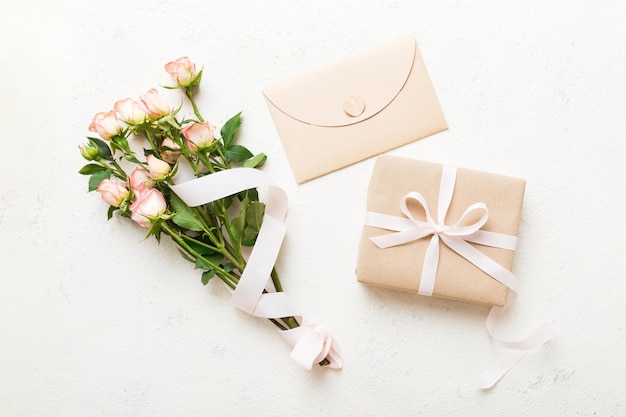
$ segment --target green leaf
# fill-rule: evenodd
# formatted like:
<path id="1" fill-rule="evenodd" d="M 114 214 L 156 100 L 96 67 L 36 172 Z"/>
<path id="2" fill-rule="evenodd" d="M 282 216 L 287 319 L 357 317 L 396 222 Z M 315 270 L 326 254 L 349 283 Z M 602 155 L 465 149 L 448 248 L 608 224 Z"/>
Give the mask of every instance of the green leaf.
<path id="1" fill-rule="evenodd" d="M 120 208 L 114 206 L 110 206 L 107 213 L 107 220 L 110 220 L 112 217 L 114 212 Z"/>
<path id="2" fill-rule="evenodd" d="M 219 255 L 220 257 L 217 261 L 221 260 L 222 255 L 217 251 L 202 244 L 201 236 L 198 236 L 192 239 L 185 239 L 186 244 L 195 252 L 205 257 Z"/>
<path id="3" fill-rule="evenodd" d="M 172 218 L 173 222 L 182 228 L 193 231 L 203 231 L 203 225 L 202 221 L 197 218 L 194 214 L 192 209 L 188 206 L 173 192 L 170 196 L 170 201 L 172 208 L 176 213 L 174 217 Z"/>
<path id="4" fill-rule="evenodd" d="M 236 162 L 242 162 L 247 160 L 253 157 L 253 155 L 248 149 L 243 146 L 239 145 L 233 145 L 226 148 L 225 152 L 225 156 L 231 161 Z"/>
<path id="5" fill-rule="evenodd" d="M 179 130 L 180 126 L 178 122 L 174 116 L 172 115 L 178 112 L 181 109 L 182 105 L 182 101 L 179 107 L 179 108 L 173 111 L 173 114 L 171 114 L 161 118 L 157 122 L 160 128 L 167 132 L 171 132 L 172 128 Z"/>
<path id="6" fill-rule="evenodd" d="M 236 131 L 240 128 L 241 124 L 241 112 L 240 112 L 234 116 L 227 121 L 221 129 L 221 136 L 224 143 L 224 147 L 228 149 L 234 143 L 235 135 Z"/>
<path id="7" fill-rule="evenodd" d="M 217 253 L 212 255 L 206 255 L 196 259 L 195 264 L 195 269 L 201 269 L 208 270 L 213 269 L 213 265 L 219 265 L 223 259 L 223 255 Z"/>
<path id="8" fill-rule="evenodd" d="M 160 243 L 161 231 L 161 223 L 162 222 L 158 221 L 156 222 L 152 222 L 150 227 L 147 233 L 145 238 L 147 239 L 148 238 L 152 235 L 154 235 L 155 239 Z"/>
<path id="9" fill-rule="evenodd" d="M 155 150 L 151 149 L 147 149 L 145 148 L 143 149 L 144 153 L 145 158 L 146 157 L 150 155 L 152 155 L 160 159 L 161 159 L 159 155 L 157 154 Z"/>
<path id="10" fill-rule="evenodd" d="M 99 152 L 99 156 L 104 159 L 108 160 L 112 160 L 113 159 L 112 155 L 111 150 L 107 144 L 101 139 L 93 137 L 87 137 L 90 143 L 91 143 L 97 147 Z"/>
<path id="11" fill-rule="evenodd" d="M 78 171 L 79 174 L 86 175 L 91 175 L 97 172 L 107 171 L 106 170 L 108 169 L 106 167 L 96 164 L 88 164 L 84 166 Z"/>
<path id="12" fill-rule="evenodd" d="M 201 280 L 201 281 L 203 285 L 207 285 L 210 279 L 215 275 L 215 271 L 213 268 L 202 273 Z"/>
<path id="13" fill-rule="evenodd" d="M 222 199 L 223 204 L 225 209 L 228 209 L 231 205 L 234 200 L 234 195 L 232 195 Z"/>
<path id="14" fill-rule="evenodd" d="M 240 201 L 242 201 L 246 198 L 250 201 L 258 201 L 259 199 L 258 192 L 256 188 L 250 188 L 252 189 L 248 189 L 241 191 L 235 195 Z"/>
<path id="15" fill-rule="evenodd" d="M 256 240 L 261 226 L 265 207 L 264 203 L 257 201 L 251 201 L 247 194 L 240 203 L 240 211 L 238 215 L 231 220 L 231 226 L 234 239 L 240 244 L 244 246 L 253 246 Z"/>
<path id="16" fill-rule="evenodd" d="M 240 203 L 240 211 L 237 216 L 232 218 L 230 223 L 231 227 L 231 234 L 235 244 L 240 245 L 242 240 L 243 232 L 245 225 L 246 214 L 249 202 L 247 195 Z"/>
<path id="17" fill-rule="evenodd" d="M 262 224 L 265 206 L 261 201 L 250 201 L 246 214 L 245 225 L 241 242 L 245 246 L 253 246 L 257 238 Z"/>
<path id="18" fill-rule="evenodd" d="M 190 86 L 196 86 L 200 84 L 201 79 L 203 71 L 203 67 L 196 75 L 192 81 L 191 82 Z"/>
<path id="19" fill-rule="evenodd" d="M 267 155 L 263 153 L 259 153 L 252 158 L 243 163 L 243 167 L 247 167 L 254 168 L 260 167 L 265 163 L 267 159 Z"/>
<path id="20" fill-rule="evenodd" d="M 106 171 L 97 172 L 91 175 L 88 185 L 88 191 L 90 192 L 96 190 L 100 184 L 103 180 L 111 177 L 111 171 L 106 170 Z"/>

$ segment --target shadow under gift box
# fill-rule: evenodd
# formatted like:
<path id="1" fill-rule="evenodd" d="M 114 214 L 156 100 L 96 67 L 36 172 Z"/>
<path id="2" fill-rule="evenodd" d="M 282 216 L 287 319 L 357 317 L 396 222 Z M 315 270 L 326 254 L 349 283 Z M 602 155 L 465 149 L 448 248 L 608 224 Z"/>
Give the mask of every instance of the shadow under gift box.
<path id="1" fill-rule="evenodd" d="M 462 168 L 458 168 L 454 191 L 445 221 L 446 226 L 457 222 L 469 206 L 478 202 L 485 203 L 489 211 L 489 218 L 481 230 L 517 236 L 525 188 L 525 180 Z M 439 164 L 385 155 L 378 158 L 373 171 L 367 197 L 367 211 L 401 217 L 405 217 L 400 208 L 400 201 L 408 192 L 418 192 L 425 197 L 431 214 L 436 222 L 437 205 L 443 166 Z M 372 243 L 368 238 L 394 232 L 366 225 L 363 230 L 359 248 L 356 274 L 359 282 L 410 292 L 418 292 L 425 253 L 432 235 L 402 245 L 381 249 Z M 496 306 L 505 305 L 508 288 L 458 254 L 441 242 L 438 267 L 432 296 Z M 515 251 L 471 243 L 474 247 L 505 268 L 511 270 Z M 424 220 L 424 210 L 417 205 L 408 207 L 415 218 Z"/>
<path id="2" fill-rule="evenodd" d="M 284 82 L 265 88 L 263 92 L 271 115 L 297 182 L 301 183 L 389 150 L 447 129 L 447 125 L 420 52 L 414 35 L 408 35 L 366 51 L 333 65 L 318 69 Z"/>

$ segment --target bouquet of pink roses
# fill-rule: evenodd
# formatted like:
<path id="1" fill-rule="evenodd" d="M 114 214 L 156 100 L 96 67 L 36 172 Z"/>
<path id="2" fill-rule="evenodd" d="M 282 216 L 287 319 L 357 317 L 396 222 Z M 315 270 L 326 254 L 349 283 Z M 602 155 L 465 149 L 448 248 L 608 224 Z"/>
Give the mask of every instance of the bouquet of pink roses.
<path id="1" fill-rule="evenodd" d="M 88 129 L 101 137 L 88 137 L 88 142 L 79 146 L 82 156 L 89 162 L 78 173 L 89 176 L 89 191 L 97 191 L 109 206 L 108 219 L 116 212 L 148 229 L 147 237 L 153 236 L 158 240 L 166 234 L 178 245 L 180 254 L 202 271 L 201 282 L 205 285 L 215 276 L 233 292 L 232 301 L 235 306 L 253 315 L 269 319 L 293 347 L 292 358 L 309 369 L 315 363 L 341 369 L 341 358 L 333 338 L 319 325 L 304 324 L 284 294 L 274 263 L 283 235 L 286 198 L 283 191 L 257 169 L 268 159 L 264 153 L 255 154 L 235 141 L 241 122 L 241 112 L 231 118 L 221 127 L 218 136 L 214 126 L 204 119 L 197 107 L 193 94 L 203 75 L 188 58 L 184 57 L 164 65 L 176 85 L 164 88 L 182 90 L 193 109 L 193 117 L 177 117 L 183 107 L 174 108 L 153 88 L 138 100 L 124 99 L 116 102 L 113 110 L 96 114 Z M 267 205 L 259 196 L 259 188 L 269 188 Z M 139 144 L 145 145 L 140 151 L 134 150 Z"/>

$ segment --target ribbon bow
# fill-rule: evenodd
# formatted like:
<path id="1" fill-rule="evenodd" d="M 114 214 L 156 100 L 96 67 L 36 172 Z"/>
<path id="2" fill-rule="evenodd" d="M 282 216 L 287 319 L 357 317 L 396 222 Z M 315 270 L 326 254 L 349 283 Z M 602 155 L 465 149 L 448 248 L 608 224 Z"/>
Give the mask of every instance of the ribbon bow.
<path id="1" fill-rule="evenodd" d="M 516 299 L 519 279 L 511 272 L 474 247 L 468 242 L 511 250 L 515 250 L 517 241 L 516 236 L 480 230 L 488 220 L 489 212 L 486 204 L 479 202 L 469 206 L 458 221 L 452 225 L 446 225 L 445 221 L 454 190 L 456 179 L 456 168 L 444 166 L 440 186 L 438 202 L 437 223 L 433 220 L 425 198 L 419 192 L 410 192 L 401 199 L 400 206 L 405 218 L 370 212 L 366 213 L 365 225 L 394 231 L 396 232 L 370 238 L 375 245 L 383 249 L 417 240 L 433 235 L 425 254 L 419 289 L 419 294 L 432 296 L 439 260 L 439 244 L 440 240 L 458 254 L 492 277 L 510 288 L 504 307 L 492 307 L 486 321 L 486 328 L 489 334 L 507 350 L 503 358 L 481 376 L 479 386 L 484 389 L 490 388 L 531 349 L 546 342 L 554 337 L 554 333 L 548 324 L 541 325 L 527 336 L 519 341 L 507 341 L 497 338 L 494 334 L 494 326 Z M 425 213 L 426 221 L 416 219 L 408 207 L 408 200 L 415 201 L 421 205 Z M 476 211 L 483 211 L 482 216 L 472 224 L 464 225 L 466 218 Z"/>
<path id="2" fill-rule="evenodd" d="M 430 242 L 425 255 L 419 290 L 419 294 L 432 296 L 439 260 L 439 240 L 443 241 L 446 245 L 463 257 L 510 288 L 517 289 L 517 279 L 513 274 L 490 259 L 467 242 L 471 242 L 515 251 L 518 237 L 480 230 L 488 220 L 489 212 L 485 203 L 479 202 L 470 205 L 455 224 L 446 226 L 445 221 L 452 197 L 456 178 L 456 169 L 451 167 L 444 167 L 443 171 L 438 202 L 438 222 L 434 221 L 431 215 L 425 198 L 419 192 L 410 192 L 400 200 L 400 209 L 407 218 L 402 218 L 371 212 L 367 212 L 366 225 L 397 231 L 395 233 L 369 238 L 372 242 L 382 249 L 416 240 L 432 235 Z M 426 221 L 416 220 L 406 203 L 410 200 L 416 201 L 424 209 Z M 466 218 L 476 211 L 483 211 L 482 217 L 470 225 L 464 225 Z"/>

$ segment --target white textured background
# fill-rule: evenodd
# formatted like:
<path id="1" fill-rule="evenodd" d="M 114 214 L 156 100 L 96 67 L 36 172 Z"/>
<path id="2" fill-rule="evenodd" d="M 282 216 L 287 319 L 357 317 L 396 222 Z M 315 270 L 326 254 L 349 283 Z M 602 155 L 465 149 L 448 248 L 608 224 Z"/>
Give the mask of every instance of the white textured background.
<path id="1" fill-rule="evenodd" d="M 0 190 L 0 417 L 79 416 L 622 416 L 626 416 L 626 244 L 626 34 L 622 1 L 488 2 L 439 1 L 261 1 L 244 4 L 222 1 L 3 1 L 0 16 L 0 127 L 2 148 Z M 517 336 L 547 318 L 558 328 L 559 338 L 530 354 L 489 393 L 476 389 L 476 378 L 500 353 L 483 330 L 487 308 L 366 287 L 356 282 L 354 272 L 367 186 L 374 158 L 297 187 L 260 92 L 262 87 L 414 31 L 451 129 L 390 153 L 521 177 L 528 181 L 515 271 L 522 279 L 521 295 L 500 330 L 503 335 Z M 203 288 L 199 276 L 169 242 L 141 241 L 145 231 L 118 218 L 106 222 L 106 208 L 97 195 L 86 193 L 86 179 L 75 172 L 84 164 L 77 150 L 95 113 L 109 109 L 117 99 L 141 96 L 147 89 L 169 82 L 162 65 L 185 54 L 206 68 L 198 104 L 214 125 L 244 109 L 243 144 L 271 156 L 265 169 L 289 194 L 288 233 L 278 264 L 287 293 L 309 319 L 324 323 L 341 343 L 346 367 L 340 372 L 325 369 L 303 370 L 289 359 L 289 347 L 267 322 L 247 316 L 229 305 L 227 293 L 217 281 Z"/>

